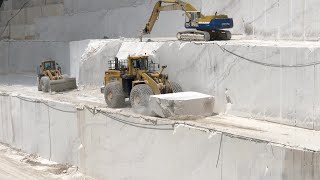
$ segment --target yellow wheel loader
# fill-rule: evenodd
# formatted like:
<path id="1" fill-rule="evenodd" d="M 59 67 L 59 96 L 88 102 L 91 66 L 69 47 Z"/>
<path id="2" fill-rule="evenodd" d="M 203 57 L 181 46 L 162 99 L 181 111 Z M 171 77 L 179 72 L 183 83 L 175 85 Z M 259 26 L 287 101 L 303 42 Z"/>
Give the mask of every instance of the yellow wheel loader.
<path id="1" fill-rule="evenodd" d="M 104 87 L 101 88 L 101 93 L 104 93 L 105 100 L 108 106 L 112 108 L 122 108 L 125 104 L 125 98 L 129 98 L 131 106 L 136 110 L 140 110 L 147 107 L 149 102 L 150 95 L 164 94 L 169 93 L 182 92 L 182 89 L 180 85 L 174 82 L 170 82 L 168 79 L 168 75 L 164 74 L 163 75 L 163 71 L 167 66 L 162 66 L 160 71 L 155 70 L 160 68 L 159 65 L 149 60 L 148 56 L 130 56 L 125 60 L 120 62 L 117 57 L 113 60 L 109 61 L 109 70 L 105 71 L 104 82 Z"/>
<path id="2" fill-rule="evenodd" d="M 77 79 L 68 77 L 68 75 L 62 75 L 61 72 L 61 67 L 55 61 L 49 60 L 50 61 L 45 61 L 41 63 L 37 69 L 38 78 L 37 83 L 38 81 L 38 91 L 48 92 L 52 91 L 59 92 L 73 89 L 77 89 L 76 80 Z"/>

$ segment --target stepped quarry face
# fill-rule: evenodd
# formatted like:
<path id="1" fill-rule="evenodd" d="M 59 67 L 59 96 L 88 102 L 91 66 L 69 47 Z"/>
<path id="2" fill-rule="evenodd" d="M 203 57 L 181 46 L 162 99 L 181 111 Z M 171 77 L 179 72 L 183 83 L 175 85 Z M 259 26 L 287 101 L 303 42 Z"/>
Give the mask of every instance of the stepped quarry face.
<path id="1" fill-rule="evenodd" d="M 218 13 L 225 14 L 234 19 L 233 38 L 229 41 L 177 41 L 176 32 L 184 30 L 185 14 L 181 11 L 173 11 L 161 13 L 150 35 L 143 36 L 141 43 L 139 37 L 157 0 L 30 0 L 6 0 L 0 8 L 0 142 L 27 153 L 27 159 L 34 155 L 61 164 L 71 165 L 80 172 L 98 179 L 235 179 L 239 180 L 256 179 L 277 180 L 296 179 L 317 179 L 320 173 L 319 169 L 320 105 L 319 61 L 320 57 L 318 11 L 320 4 L 317 0 L 240 0 L 236 1 L 186 0 L 206 15 Z M 157 117 L 135 113 L 131 107 L 128 98 L 124 108 L 109 109 L 99 88 L 103 85 L 104 72 L 108 69 L 108 61 L 117 57 L 124 61 L 129 56 L 147 55 L 155 63 L 167 66 L 164 73 L 169 75 L 169 80 L 180 84 L 189 97 L 177 99 L 179 95 L 151 96 L 151 105 Z M 37 67 L 44 59 L 53 59 L 61 65 L 63 74 L 69 74 L 77 79 L 79 89 L 57 93 L 44 93 L 37 90 Z M 0 179 L 8 168 L 0 145 Z M 200 93 L 205 95 L 198 102 L 190 103 Z M 26 170 L 24 175 L 39 175 Z"/>
<path id="2" fill-rule="evenodd" d="M 31 39 L 57 41 L 74 41 L 88 39 L 115 38 L 123 37 L 132 38 L 137 38 L 145 25 L 156 1 L 136 0 L 114 1 L 94 0 L 90 1 L 84 0 L 52 0 L 44 2 L 40 0 L 32 0 L 26 6 L 10 23 L 11 28 L 6 28 L 1 38 L 22 39 Z M 238 35 L 244 39 L 282 40 L 313 41 L 317 41 L 320 31 L 316 20 L 318 0 L 306 0 L 290 1 L 286 0 L 258 1 L 251 0 L 229 1 L 186 0 L 205 15 L 212 15 L 217 12 L 221 14 L 226 14 L 234 19 L 234 27 L 231 31 L 233 35 Z M 171 11 L 161 13 L 149 37 L 175 37 L 177 31 L 185 30 L 184 25 L 185 18 L 182 11 Z M 0 10 L 0 30 L 4 28 L 6 23 L 23 5 L 27 1 L 9 0 L 4 2 Z"/>

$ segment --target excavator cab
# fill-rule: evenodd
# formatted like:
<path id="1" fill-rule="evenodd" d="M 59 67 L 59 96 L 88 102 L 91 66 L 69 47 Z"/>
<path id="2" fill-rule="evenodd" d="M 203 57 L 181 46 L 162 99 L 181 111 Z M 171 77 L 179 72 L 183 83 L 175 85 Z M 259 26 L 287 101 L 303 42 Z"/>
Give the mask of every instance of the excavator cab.
<path id="1" fill-rule="evenodd" d="M 185 15 L 185 27 L 188 28 L 197 28 L 198 26 L 198 20 L 201 16 L 201 13 L 198 11 L 187 11 Z"/>

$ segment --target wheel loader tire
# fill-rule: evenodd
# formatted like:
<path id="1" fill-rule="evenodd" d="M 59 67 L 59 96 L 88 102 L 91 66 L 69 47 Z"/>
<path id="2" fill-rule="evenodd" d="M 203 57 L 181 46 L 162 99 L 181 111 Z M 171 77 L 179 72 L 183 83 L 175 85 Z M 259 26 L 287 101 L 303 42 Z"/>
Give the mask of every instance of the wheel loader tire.
<path id="1" fill-rule="evenodd" d="M 173 93 L 182 92 L 182 87 L 180 86 L 181 85 L 175 82 L 170 82 L 171 84 L 172 89 Z"/>
<path id="2" fill-rule="evenodd" d="M 151 87 L 145 84 L 140 84 L 135 86 L 134 86 L 131 91 L 130 96 L 130 102 L 133 109 L 137 111 L 141 111 L 142 113 L 146 113 L 149 102 L 150 95 L 153 95 L 153 91 L 152 91 Z"/>
<path id="3" fill-rule="evenodd" d="M 41 87 L 43 92 L 49 92 L 50 88 L 50 81 L 49 77 L 48 77 L 45 76 L 41 78 Z"/>
<path id="4" fill-rule="evenodd" d="M 39 76 L 37 79 L 38 91 L 42 91 L 42 86 L 41 81 Z"/>
<path id="5" fill-rule="evenodd" d="M 106 103 L 107 103 L 108 107 L 113 108 L 119 108 L 124 107 L 125 103 L 125 96 L 123 92 L 122 87 L 120 83 L 121 82 L 110 82 L 112 83 L 108 83 L 105 87 L 104 95 Z"/>

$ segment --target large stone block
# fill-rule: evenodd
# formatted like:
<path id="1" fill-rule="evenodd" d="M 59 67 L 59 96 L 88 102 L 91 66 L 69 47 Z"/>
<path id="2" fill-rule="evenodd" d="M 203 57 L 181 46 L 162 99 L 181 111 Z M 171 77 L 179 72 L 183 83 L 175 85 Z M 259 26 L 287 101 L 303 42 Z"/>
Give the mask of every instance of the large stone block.
<path id="1" fill-rule="evenodd" d="M 30 40 L 35 39 L 35 34 L 36 36 L 35 30 L 35 26 L 33 25 L 25 25 L 25 38 L 26 40 Z"/>
<path id="2" fill-rule="evenodd" d="M 198 116 L 211 116 L 213 113 L 214 101 L 214 97 L 209 95 L 204 94 L 195 92 L 181 92 L 179 93 L 166 94 L 156 95 L 151 95 L 150 100 L 149 107 L 152 114 L 162 117 L 175 117 Z"/>
<path id="3" fill-rule="evenodd" d="M 11 10 L 12 8 L 12 0 L 5 0 L 7 1 L 3 1 L 3 3 L 1 7 L 0 8 L 1 11 Z"/>
<path id="4" fill-rule="evenodd" d="M 69 59 L 69 43 L 65 42 L 52 42 L 30 41 L 10 41 L 9 56 L 10 57 L 9 64 L 9 73 L 17 73 L 15 72 L 23 73 L 35 73 L 36 68 L 39 64 L 39 63 L 45 59 L 51 59 L 57 61 L 61 65 L 63 74 L 69 74 L 70 66 Z"/>
<path id="5" fill-rule="evenodd" d="M 34 19 L 40 17 L 41 17 L 42 13 L 42 11 L 41 7 L 30 7 L 32 8 L 27 8 L 25 9 L 26 19 L 25 23 L 28 24 L 32 24 L 34 23 Z"/>
<path id="6" fill-rule="evenodd" d="M 10 28 L 10 37 L 11 39 L 20 40 L 24 40 L 25 38 L 25 25 L 11 25 Z"/>
<path id="7" fill-rule="evenodd" d="M 3 27 L 0 27 L 0 33 L 2 33 L 0 39 L 8 39 L 10 35 L 8 26 L 6 29 L 3 25 Z"/>
<path id="8" fill-rule="evenodd" d="M 0 74 L 4 74 L 8 73 L 8 66 L 9 50 L 9 42 L 0 41 Z M 1 27 L 0 30 L 1 32 Z"/>
<path id="9" fill-rule="evenodd" d="M 8 11 L 0 11 L 0 26 L 5 26 L 10 18 L 11 16 L 10 12 Z"/>
<path id="10" fill-rule="evenodd" d="M 46 17 L 51 16 L 62 16 L 64 13 L 64 8 L 63 4 L 50 4 L 52 5 L 48 5 L 41 7 L 43 8 L 42 12 L 42 16 Z"/>
<path id="11" fill-rule="evenodd" d="M 10 20 L 11 19 L 10 24 L 12 25 L 16 25 L 25 24 L 26 22 L 27 16 L 26 9 L 22 9 L 21 11 L 17 10 L 12 10 L 7 13 L 9 13 L 8 20 Z M 10 18 L 14 17 L 13 19 Z"/>

